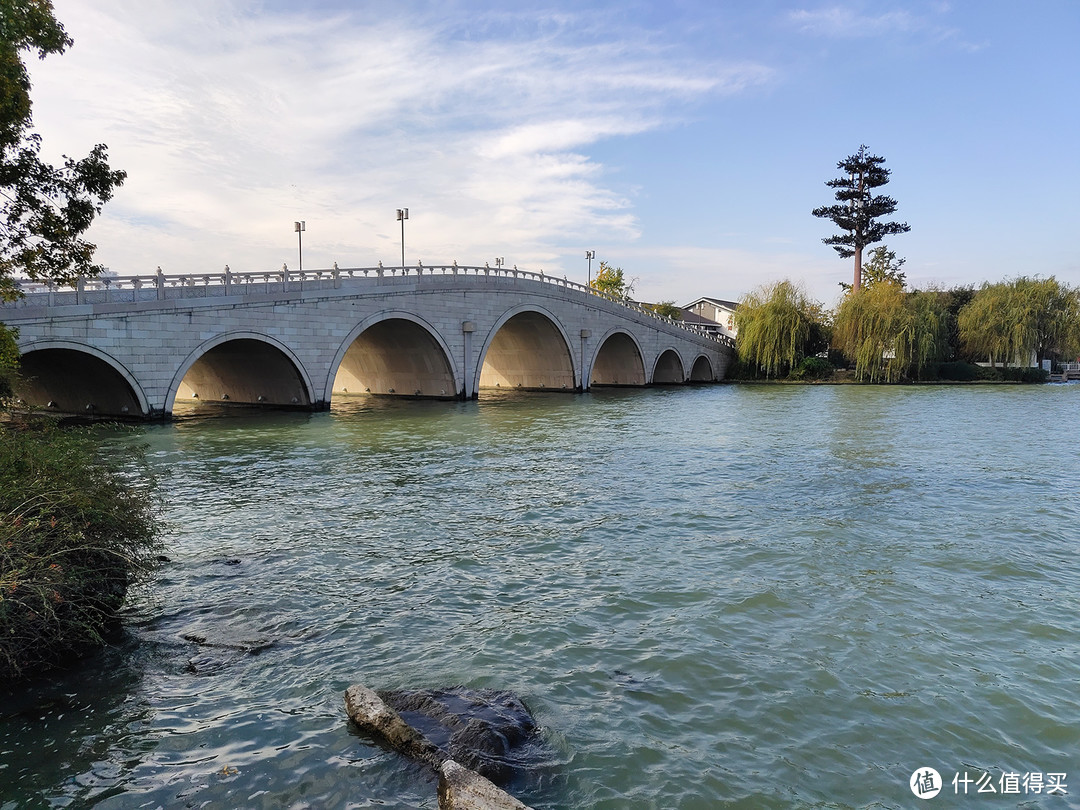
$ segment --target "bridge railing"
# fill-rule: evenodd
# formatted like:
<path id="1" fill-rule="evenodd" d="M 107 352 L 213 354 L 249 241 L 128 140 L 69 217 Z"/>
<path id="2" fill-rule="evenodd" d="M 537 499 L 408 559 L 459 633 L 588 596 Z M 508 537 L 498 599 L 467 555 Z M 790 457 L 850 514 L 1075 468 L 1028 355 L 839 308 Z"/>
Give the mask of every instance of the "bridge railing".
<path id="1" fill-rule="evenodd" d="M 329 269 L 299 271 L 283 266 L 281 270 L 265 272 L 234 272 L 227 265 L 222 272 L 202 274 L 165 274 L 159 267 L 156 273 L 131 276 L 102 276 L 79 279 L 73 286 L 63 287 L 50 283 L 16 279 L 16 287 L 21 296 L 14 301 L 0 303 L 0 310 L 16 308 L 189 299 L 276 292 L 300 292 L 309 290 L 334 289 L 366 279 L 402 278 L 408 276 L 441 275 L 479 276 L 493 278 L 533 280 L 599 297 L 689 332 L 733 346 L 734 342 L 730 336 L 665 316 L 640 303 L 556 276 L 510 267 L 460 266 L 455 262 L 449 265 L 398 267 L 340 268 L 336 263 Z"/>

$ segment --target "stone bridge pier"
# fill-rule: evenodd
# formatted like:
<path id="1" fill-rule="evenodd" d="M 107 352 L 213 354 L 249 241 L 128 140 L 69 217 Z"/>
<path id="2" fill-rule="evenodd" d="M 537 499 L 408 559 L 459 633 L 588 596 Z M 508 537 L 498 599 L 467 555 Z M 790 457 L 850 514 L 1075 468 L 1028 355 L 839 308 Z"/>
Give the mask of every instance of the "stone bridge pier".
<path id="1" fill-rule="evenodd" d="M 656 315 L 629 302 L 610 299 L 565 280 L 515 270 L 455 267 L 331 270 L 304 273 L 224 274 L 200 276 L 146 276 L 85 282 L 68 291 L 29 287 L 20 301 L 0 307 L 0 320 L 18 329 L 24 381 L 18 393 L 25 402 L 58 412 L 147 419 L 166 418 L 178 402 L 208 402 L 311 409 L 328 409 L 333 398 L 361 394 L 455 399 L 477 397 L 483 388 L 583 392 L 595 386 L 636 386 L 719 381 L 733 355 L 731 341 Z"/>

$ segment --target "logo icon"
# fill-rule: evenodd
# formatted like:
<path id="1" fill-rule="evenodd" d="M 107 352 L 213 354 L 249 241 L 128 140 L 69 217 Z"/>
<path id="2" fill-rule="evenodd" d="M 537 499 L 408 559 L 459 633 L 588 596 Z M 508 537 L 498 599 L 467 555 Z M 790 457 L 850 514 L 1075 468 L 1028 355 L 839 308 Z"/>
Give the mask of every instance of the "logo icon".
<path id="1" fill-rule="evenodd" d="M 941 776 L 937 770 L 927 767 L 922 767 L 913 772 L 909 781 L 910 788 L 915 796 L 921 799 L 929 799 L 937 796 L 942 787 Z"/>

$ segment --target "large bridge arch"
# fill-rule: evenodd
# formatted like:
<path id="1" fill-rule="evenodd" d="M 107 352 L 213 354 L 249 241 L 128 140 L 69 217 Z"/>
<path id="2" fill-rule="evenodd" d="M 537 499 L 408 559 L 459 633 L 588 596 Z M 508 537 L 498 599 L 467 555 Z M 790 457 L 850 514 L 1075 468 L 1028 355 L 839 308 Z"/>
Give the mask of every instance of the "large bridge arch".
<path id="1" fill-rule="evenodd" d="M 144 418 L 150 415 L 150 406 L 144 391 L 132 373 L 112 356 L 92 346 L 71 341 L 55 340 L 40 340 L 20 346 L 20 379 L 16 384 L 16 395 L 29 405 L 64 413 L 127 418 Z"/>
<path id="2" fill-rule="evenodd" d="M 314 405 L 310 378 L 304 366 L 289 347 L 268 335 L 254 332 L 238 331 L 223 334 L 204 342 L 186 357 L 171 382 L 165 404 L 165 413 L 171 413 L 177 399 L 191 399 L 203 402 L 307 408 Z"/>
<path id="3" fill-rule="evenodd" d="M 577 379 L 571 342 L 557 317 L 539 306 L 521 305 L 506 311 L 493 325 L 478 356 L 477 365 L 477 388 L 506 388 L 530 390 L 577 390 Z"/>
<path id="4" fill-rule="evenodd" d="M 659 354 L 655 363 L 653 371 L 653 384 L 683 384 L 686 380 L 683 361 L 677 351 L 673 348 L 668 348 Z"/>
<path id="5" fill-rule="evenodd" d="M 624 329 L 613 328 L 600 340 L 589 371 L 590 385 L 603 386 L 644 386 L 647 382 L 643 351 L 634 336 Z"/>
<path id="6" fill-rule="evenodd" d="M 402 311 L 391 311 L 377 314 L 365 320 L 351 331 L 335 354 L 325 388 L 324 400 L 330 403 L 333 393 L 356 394 L 362 393 L 418 396 L 440 398 L 455 398 L 462 389 L 452 353 L 437 329 L 416 315 Z"/>

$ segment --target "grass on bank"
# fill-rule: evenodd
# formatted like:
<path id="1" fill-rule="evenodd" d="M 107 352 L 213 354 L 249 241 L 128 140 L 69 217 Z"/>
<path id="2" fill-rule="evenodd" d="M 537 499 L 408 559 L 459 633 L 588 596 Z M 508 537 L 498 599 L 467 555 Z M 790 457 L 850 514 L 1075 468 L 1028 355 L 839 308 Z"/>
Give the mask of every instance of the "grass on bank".
<path id="1" fill-rule="evenodd" d="M 113 629 L 130 585 L 151 568 L 157 558 L 159 518 L 151 480 L 137 463 L 137 455 L 106 454 L 88 430 L 65 430 L 45 422 L 0 424 L 0 681 L 20 679 L 65 665 L 102 644 Z"/>

